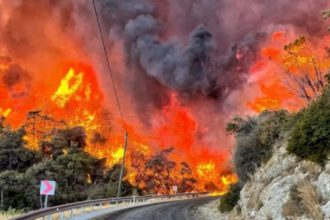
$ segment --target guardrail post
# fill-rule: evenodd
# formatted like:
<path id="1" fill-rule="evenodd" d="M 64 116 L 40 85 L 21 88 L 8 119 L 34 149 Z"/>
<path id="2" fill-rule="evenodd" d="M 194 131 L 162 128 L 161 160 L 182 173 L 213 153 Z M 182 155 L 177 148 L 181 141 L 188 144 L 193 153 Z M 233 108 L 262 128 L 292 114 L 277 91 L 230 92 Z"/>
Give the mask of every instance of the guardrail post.
<path id="1" fill-rule="evenodd" d="M 84 207 L 82 205 L 81 210 L 81 214 L 84 214 Z"/>
<path id="2" fill-rule="evenodd" d="M 63 220 L 64 218 L 64 212 L 61 212 L 60 215 L 60 220 Z"/>
<path id="3" fill-rule="evenodd" d="M 73 215 L 73 209 L 71 209 L 70 212 L 70 216 L 72 219 Z"/>
<path id="4" fill-rule="evenodd" d="M 137 203 L 136 202 L 136 196 L 133 196 L 133 204 Z"/>

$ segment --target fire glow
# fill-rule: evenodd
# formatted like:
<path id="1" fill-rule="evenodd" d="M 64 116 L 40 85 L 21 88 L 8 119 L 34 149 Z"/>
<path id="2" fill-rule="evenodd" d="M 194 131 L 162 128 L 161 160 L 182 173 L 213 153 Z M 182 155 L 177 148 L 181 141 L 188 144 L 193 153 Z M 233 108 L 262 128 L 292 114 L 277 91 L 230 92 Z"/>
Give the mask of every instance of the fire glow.
<path id="1" fill-rule="evenodd" d="M 57 120 L 64 120 L 67 124 L 61 126 L 80 126 L 84 127 L 87 133 L 88 140 L 88 144 L 85 150 L 92 155 L 98 158 L 107 158 L 107 164 L 109 168 L 118 163 L 120 163 L 123 156 L 123 137 L 122 133 L 114 133 L 106 128 L 109 122 L 102 118 L 103 101 L 103 95 L 96 80 L 94 73 L 83 65 L 77 65 L 77 70 L 70 66 L 63 77 L 58 83 L 57 89 L 49 96 L 47 108 L 42 111 L 47 112 L 50 117 L 54 117 Z M 193 176 L 198 180 L 198 184 L 194 190 L 205 190 L 205 184 L 208 182 L 214 182 L 215 186 L 212 190 L 222 192 L 226 191 L 228 186 L 236 181 L 235 175 L 226 173 L 222 175 L 224 168 L 216 167 L 215 164 L 223 155 L 214 155 L 207 151 L 194 153 L 192 149 L 194 142 L 196 126 L 194 119 L 186 109 L 180 106 L 174 95 L 169 106 L 165 108 L 163 113 L 169 121 L 157 127 L 154 132 L 153 136 L 140 137 L 143 134 L 138 134 L 128 122 L 124 122 L 124 127 L 130 127 L 128 158 L 128 180 L 133 184 L 137 184 L 134 178 L 138 171 L 131 167 L 131 156 L 136 152 L 142 153 L 144 156 L 149 157 L 157 151 L 172 145 L 176 147 L 181 154 L 186 154 L 182 156 L 174 154 L 171 158 L 180 164 L 180 160 L 186 159 L 193 170 Z M 1 110 L 2 114 L 10 124 L 18 126 L 25 122 L 16 120 L 15 115 L 10 115 L 11 109 Z M 25 139 L 31 149 L 38 150 L 37 141 L 32 134 L 34 132 L 29 132 Z M 102 135 L 111 140 L 101 144 L 92 140 L 96 131 L 103 132 Z M 35 125 L 42 130 L 53 129 L 54 124 L 45 124 L 40 122 Z M 209 158 L 209 163 L 198 162 L 198 157 Z M 158 144 L 157 148 L 152 148 L 148 143 Z M 177 179 L 181 178 L 178 169 L 175 174 Z M 39 109 L 40 106 L 37 105 L 30 110 Z M 146 142 L 138 142 L 143 139 Z"/>
<path id="2" fill-rule="evenodd" d="M 259 75 L 257 82 L 262 95 L 257 96 L 253 101 L 249 101 L 246 103 L 248 107 L 257 112 L 261 112 L 265 110 L 278 110 L 282 108 L 292 112 L 297 111 L 306 104 L 306 100 L 301 99 L 299 96 L 299 90 L 290 77 L 296 77 L 303 76 L 303 74 L 308 74 L 312 80 L 318 80 L 316 74 L 319 74 L 321 79 L 327 74 L 330 67 L 330 62 L 329 55 L 326 49 L 330 44 L 329 36 L 327 36 L 322 39 L 318 39 L 318 44 L 314 45 L 302 38 L 297 38 L 297 36 L 291 36 L 287 33 L 278 31 L 272 34 L 269 41 L 261 50 L 261 59 L 256 62 L 251 68 L 251 74 Z M 314 91 L 309 91 L 305 91 L 312 97 L 321 93 L 311 94 Z M 287 46 L 287 51 L 283 50 L 285 46 L 290 44 L 293 46 Z"/>

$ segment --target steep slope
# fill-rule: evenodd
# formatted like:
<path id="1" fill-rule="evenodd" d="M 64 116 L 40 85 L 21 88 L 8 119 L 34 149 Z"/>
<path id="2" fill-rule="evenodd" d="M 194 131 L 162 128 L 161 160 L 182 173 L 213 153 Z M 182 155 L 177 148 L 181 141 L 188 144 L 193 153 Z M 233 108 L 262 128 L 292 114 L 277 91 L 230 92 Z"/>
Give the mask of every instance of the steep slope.
<path id="1" fill-rule="evenodd" d="M 206 219 L 243 219 L 264 220 L 273 219 L 277 220 L 296 219 L 330 219 L 330 161 L 323 168 L 312 162 L 298 159 L 297 157 L 287 152 L 287 137 L 274 145 L 273 155 L 266 164 L 262 165 L 244 186 L 240 193 L 240 199 L 236 207 L 230 213 L 222 214 L 215 209 L 218 203 L 214 202 L 198 209 L 200 213 Z"/>

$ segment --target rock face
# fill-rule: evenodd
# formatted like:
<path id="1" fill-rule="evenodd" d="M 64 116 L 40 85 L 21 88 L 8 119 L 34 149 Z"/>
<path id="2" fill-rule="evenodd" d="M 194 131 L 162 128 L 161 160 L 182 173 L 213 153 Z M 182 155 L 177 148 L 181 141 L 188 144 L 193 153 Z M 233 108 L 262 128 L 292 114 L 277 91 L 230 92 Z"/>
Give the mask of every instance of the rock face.
<path id="1" fill-rule="evenodd" d="M 288 144 L 284 143 L 279 143 L 275 148 L 271 159 L 257 171 L 250 181 L 244 186 L 241 192 L 241 199 L 238 204 L 241 210 L 241 217 L 244 219 L 258 219 L 262 220 L 273 219 L 283 220 L 290 219 L 323 219 L 323 215 L 321 206 L 329 201 L 330 185 L 329 165 L 325 170 L 318 165 L 308 161 L 300 161 L 295 156 L 288 154 L 286 150 Z M 308 206 L 315 206 L 314 208 Z"/>
<path id="2" fill-rule="evenodd" d="M 256 173 L 252 176 L 250 181 L 246 183 L 241 191 L 238 204 L 231 213 L 223 214 L 219 213 L 217 218 L 211 219 L 236 219 L 259 220 L 267 220 L 272 219 L 276 220 L 299 219 L 309 219 L 313 220 L 324 219 L 330 220 L 330 162 L 324 168 L 312 162 L 300 160 L 286 151 L 287 143 L 283 140 L 281 143 L 277 143 L 274 147 L 273 155 L 269 161 L 258 169 Z"/>

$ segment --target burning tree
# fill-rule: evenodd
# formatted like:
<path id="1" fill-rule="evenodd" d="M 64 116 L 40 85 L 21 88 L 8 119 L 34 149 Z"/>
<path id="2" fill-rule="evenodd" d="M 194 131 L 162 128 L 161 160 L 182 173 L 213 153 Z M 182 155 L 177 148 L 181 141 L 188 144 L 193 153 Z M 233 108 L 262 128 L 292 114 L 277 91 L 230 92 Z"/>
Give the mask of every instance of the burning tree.
<path id="1" fill-rule="evenodd" d="M 83 150 L 86 145 L 86 134 L 84 128 L 79 126 L 77 127 L 69 128 L 65 129 L 61 129 L 57 130 L 55 134 L 52 136 L 51 141 L 49 141 L 45 140 L 41 141 L 41 150 L 45 156 L 50 157 L 56 157 L 67 153 L 71 151 Z"/>
<path id="2" fill-rule="evenodd" d="M 287 87 L 291 90 L 301 98 L 307 102 L 310 102 L 321 95 L 324 91 L 326 87 L 327 83 L 326 77 L 328 73 L 330 66 L 329 53 L 327 58 L 321 57 L 318 55 L 308 47 L 305 37 L 300 37 L 293 42 L 289 44 L 285 45 L 284 50 L 286 51 L 286 55 L 283 58 L 283 65 L 282 65 L 284 72 L 285 80 Z"/>
<path id="3" fill-rule="evenodd" d="M 189 192 L 195 189 L 195 185 L 196 181 L 193 177 L 192 171 L 188 164 L 184 162 L 180 162 L 180 166 L 174 161 L 170 159 L 170 154 L 173 153 L 174 149 L 172 146 L 159 152 L 155 154 L 148 158 L 142 155 L 139 156 L 140 162 L 134 163 L 133 167 L 138 171 L 135 177 L 135 181 L 142 190 L 151 193 L 163 193 L 165 194 L 173 192 L 173 186 L 178 186 L 178 192 Z"/>
<path id="4" fill-rule="evenodd" d="M 45 114 L 40 110 L 32 110 L 27 113 L 25 122 L 23 126 L 21 127 L 26 131 L 26 135 L 25 138 L 28 142 L 29 143 L 29 147 L 35 150 L 39 149 L 38 143 L 40 140 L 44 140 L 48 139 L 58 130 L 67 126 L 66 122 L 63 120 L 58 120 L 47 114 Z"/>
<path id="5" fill-rule="evenodd" d="M 145 164 L 145 173 L 146 171 L 145 179 L 147 183 L 146 187 L 149 192 L 151 191 L 169 193 L 175 181 L 173 174 L 173 171 L 177 164 L 173 161 L 169 159 L 169 154 L 173 152 L 174 148 L 172 147 L 167 149 L 163 150 L 159 153 L 151 157 Z"/>
<path id="6" fill-rule="evenodd" d="M 190 192 L 194 190 L 195 189 L 195 185 L 197 181 L 194 177 L 193 179 L 193 174 L 191 169 L 187 163 L 183 162 L 181 162 L 180 165 L 181 166 L 180 170 L 180 174 L 182 178 L 180 185 L 179 183 L 178 191 L 181 192 Z"/>

